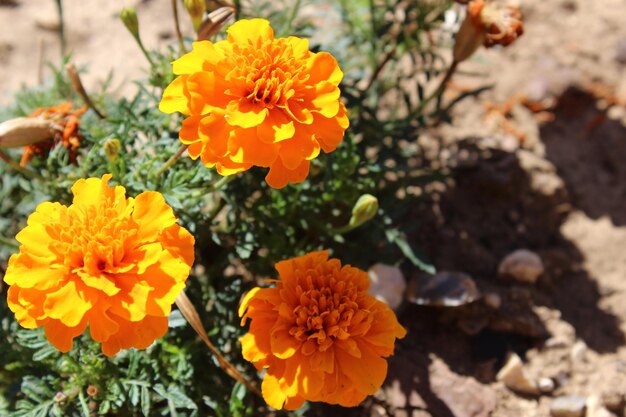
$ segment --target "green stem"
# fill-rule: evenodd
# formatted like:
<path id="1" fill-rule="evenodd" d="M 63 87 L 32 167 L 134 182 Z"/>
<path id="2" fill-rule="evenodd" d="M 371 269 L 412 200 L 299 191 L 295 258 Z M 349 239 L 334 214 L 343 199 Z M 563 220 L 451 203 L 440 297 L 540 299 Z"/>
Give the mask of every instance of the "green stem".
<path id="1" fill-rule="evenodd" d="M 62 0 L 56 0 L 57 7 L 59 19 L 59 32 L 61 47 L 61 53 L 62 63 L 66 53 L 66 42 L 64 26 L 64 22 L 63 9 Z"/>
<path id="2" fill-rule="evenodd" d="M 437 112 L 439 112 L 440 103 L 440 99 L 445 90 L 447 84 L 456 70 L 459 63 L 458 61 L 454 60 L 451 64 L 446 73 L 444 77 L 437 88 L 433 92 L 433 93 L 424 99 L 419 105 L 417 109 L 417 113 L 421 114 L 429 102 L 436 98 L 438 99 Z"/>
<path id="3" fill-rule="evenodd" d="M 19 172 L 23 175 L 29 178 L 34 179 L 43 180 L 43 177 L 31 170 L 22 166 L 11 158 L 5 153 L 2 151 L 0 151 L 0 158 L 4 161 L 11 167 L 15 170 Z"/>
<path id="4" fill-rule="evenodd" d="M 178 10 L 177 3 L 178 0 L 172 0 L 172 2 L 171 2 L 176 34 L 182 54 L 183 54 L 187 53 L 187 51 L 184 44 L 184 39 L 180 29 Z"/>
<path id="5" fill-rule="evenodd" d="M 17 249 L 18 248 L 20 247 L 19 243 L 13 239 L 8 239 L 4 237 L 0 236 L 0 243 L 4 244 L 4 245 L 12 247 Z"/>
<path id="6" fill-rule="evenodd" d="M 230 176 L 225 176 L 211 185 L 209 188 L 209 192 L 214 192 L 219 190 L 237 178 L 237 175 L 228 175 Z"/>
<path id="7" fill-rule="evenodd" d="M 148 61 L 151 67 L 154 67 L 155 65 L 154 61 L 153 61 L 148 52 L 144 46 L 142 41 L 140 37 L 139 36 L 135 36 L 135 38 L 141 50 Z"/>
<path id="8" fill-rule="evenodd" d="M 163 173 L 173 165 L 187 149 L 189 145 L 182 145 L 175 154 L 166 161 L 156 174 L 156 178 L 160 177 Z"/>

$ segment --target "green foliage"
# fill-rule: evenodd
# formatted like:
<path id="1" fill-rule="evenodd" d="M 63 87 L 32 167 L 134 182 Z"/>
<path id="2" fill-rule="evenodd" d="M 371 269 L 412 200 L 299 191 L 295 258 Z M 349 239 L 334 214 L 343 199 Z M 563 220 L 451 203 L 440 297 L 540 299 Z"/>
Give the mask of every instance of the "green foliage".
<path id="1" fill-rule="evenodd" d="M 170 62 L 180 54 L 173 46 L 164 53 L 150 51 L 154 64 L 133 98 L 115 98 L 105 87 L 91 97 L 108 117 L 101 119 L 89 110 L 81 120 L 82 145 L 77 165 L 72 164 L 64 147 L 56 147 L 46 159 L 35 158 L 28 166 L 45 180 L 28 180 L 0 162 L 0 274 L 5 271 L 9 256 L 17 251 L 15 236 L 41 201 L 71 202 L 70 186 L 78 179 L 113 173 L 113 183 L 124 185 L 130 197 L 149 189 L 161 191 L 186 228 L 196 236 L 196 262 L 186 289 L 213 341 L 227 359 L 252 378 L 257 378 L 254 368 L 242 359 L 237 338 L 243 334 L 236 311 L 242 293 L 256 284 L 254 277 L 275 277 L 273 265 L 278 261 L 325 247 L 345 262 L 366 269 L 375 261 L 434 271 L 407 239 L 418 221 L 410 217 L 410 207 L 421 198 L 416 192 L 432 181 L 444 181 L 448 173 L 429 169 L 415 139 L 424 128 L 447 116 L 428 102 L 426 91 L 433 91 L 433 81 L 447 69 L 440 51 L 451 38 L 439 29 L 451 1 L 346 0 L 330 2 L 296 0 L 280 6 L 271 1 L 246 2 L 240 9 L 240 17 L 259 16 L 270 18 L 278 35 L 311 35 L 314 48 L 332 51 L 345 72 L 343 95 L 350 113 L 351 125 L 341 146 L 334 153 L 319 156 L 312 164 L 310 176 L 304 183 L 273 191 L 263 180 L 265 170 L 256 168 L 239 175 L 216 191 L 219 174 L 184 156 L 162 175 L 157 175 L 162 165 L 181 147 L 177 137 L 182 119 L 180 115 L 165 115 L 156 110 L 163 88 L 173 79 Z M 175 310 L 172 314 L 168 334 L 144 351 L 129 350 L 107 359 L 87 334 L 77 339 L 71 352 L 62 355 L 49 345 L 41 330 L 20 330 L 6 304 L 6 285 L 0 305 L 0 333 L 0 415 L 15 417 L 76 416 L 240 416 L 265 415 L 269 412 L 263 402 L 227 376 Z M 3 119 L 27 115 L 37 108 L 66 101 L 81 102 L 61 70 L 55 70 L 53 80 L 44 87 L 25 90 L 16 95 L 14 106 L 0 115 Z M 378 216 L 354 230 L 336 233 L 349 222 L 354 203 L 366 192 L 379 199 Z M 117 158 L 107 158 L 104 145 L 115 138 L 122 144 Z M 332 27 L 320 27 L 320 20 L 336 22 Z M 9 155 L 18 160 L 21 150 L 12 150 Z M 284 415 L 303 415 L 306 408 Z"/>

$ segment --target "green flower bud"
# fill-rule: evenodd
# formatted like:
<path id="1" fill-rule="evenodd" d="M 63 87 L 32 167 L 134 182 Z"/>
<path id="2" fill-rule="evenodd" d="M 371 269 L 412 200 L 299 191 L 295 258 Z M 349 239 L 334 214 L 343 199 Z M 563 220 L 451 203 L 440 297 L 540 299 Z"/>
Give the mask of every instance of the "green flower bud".
<path id="1" fill-rule="evenodd" d="M 121 150 L 121 141 L 115 138 L 110 138 L 105 141 L 103 145 L 104 151 L 107 158 L 110 163 L 116 160 Z"/>
<path id="2" fill-rule="evenodd" d="M 377 213 L 379 207 L 378 200 L 375 196 L 368 194 L 364 194 L 358 199 L 353 208 L 352 212 L 352 216 L 350 220 L 349 225 L 353 228 L 357 227 L 361 225 L 374 217 Z"/>
<path id="3" fill-rule="evenodd" d="M 184 5 L 187 11 L 191 18 L 196 33 L 202 23 L 206 9 L 206 4 L 205 0 L 183 0 Z"/>
<path id="4" fill-rule="evenodd" d="M 120 18 L 126 27 L 129 31 L 135 38 L 139 38 L 139 25 L 137 15 L 135 9 L 132 7 L 126 7 L 121 10 L 120 14 Z"/>

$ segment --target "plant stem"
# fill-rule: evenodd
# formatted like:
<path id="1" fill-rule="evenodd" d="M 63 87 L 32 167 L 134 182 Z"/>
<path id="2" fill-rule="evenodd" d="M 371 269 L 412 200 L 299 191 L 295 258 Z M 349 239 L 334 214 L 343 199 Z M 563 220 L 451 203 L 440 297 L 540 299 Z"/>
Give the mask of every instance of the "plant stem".
<path id="1" fill-rule="evenodd" d="M 62 0 L 56 0 L 57 7 L 59 19 L 59 34 L 61 46 L 61 61 L 62 63 L 66 53 L 66 42 L 64 26 L 64 22 L 63 9 Z"/>
<path id="2" fill-rule="evenodd" d="M 81 97 L 87 106 L 93 110 L 100 119 L 106 118 L 106 115 L 99 110 L 89 96 L 86 91 L 83 85 L 76 67 L 73 63 L 69 62 L 65 67 L 71 82 L 73 88 Z"/>
<path id="3" fill-rule="evenodd" d="M 144 46 L 140 36 L 134 36 L 138 45 L 140 48 L 142 52 L 148 61 L 151 67 L 154 67 L 155 65 L 154 61 L 153 61 L 148 52 Z"/>
<path id="4" fill-rule="evenodd" d="M 426 106 L 432 99 L 436 98 L 438 99 L 437 112 L 439 111 L 440 103 L 440 98 L 444 92 L 447 84 L 455 72 L 459 62 L 455 60 L 453 61 L 448 69 L 438 87 L 434 90 L 432 94 L 425 98 L 419 105 L 417 111 L 420 115 Z"/>
<path id="5" fill-rule="evenodd" d="M 4 161 L 15 170 L 19 172 L 23 175 L 29 178 L 34 179 L 43 180 L 43 177 L 31 170 L 22 166 L 11 158 L 7 154 L 0 150 L 0 158 Z"/>
<path id="6" fill-rule="evenodd" d="M 191 326 L 216 358 L 221 368 L 230 376 L 237 381 L 243 384 L 252 392 L 261 397 L 261 394 L 256 386 L 249 380 L 233 365 L 223 356 L 210 340 L 206 331 L 203 326 L 198 313 L 184 291 L 178 295 L 175 301 L 182 314 Z"/>
<path id="7" fill-rule="evenodd" d="M 173 15 L 175 25 L 175 29 L 179 44 L 181 51 L 181 53 L 185 54 L 187 52 L 184 43 L 184 39 L 180 29 L 178 10 L 177 3 L 178 0 L 171 0 Z"/>
<path id="8" fill-rule="evenodd" d="M 157 179 L 159 177 L 177 161 L 183 153 L 187 150 L 188 146 L 188 145 L 183 144 L 172 157 L 169 158 L 159 170 L 156 174 Z"/>
<path id="9" fill-rule="evenodd" d="M 12 247 L 17 249 L 21 245 L 16 240 L 12 239 L 8 239 L 4 237 L 0 236 L 0 243 L 4 244 L 4 245 Z"/>
<path id="10" fill-rule="evenodd" d="M 229 183 L 233 181 L 237 176 L 235 175 L 228 175 L 230 176 L 225 176 L 220 179 L 214 183 L 209 187 L 209 192 L 214 192 L 219 190 Z"/>

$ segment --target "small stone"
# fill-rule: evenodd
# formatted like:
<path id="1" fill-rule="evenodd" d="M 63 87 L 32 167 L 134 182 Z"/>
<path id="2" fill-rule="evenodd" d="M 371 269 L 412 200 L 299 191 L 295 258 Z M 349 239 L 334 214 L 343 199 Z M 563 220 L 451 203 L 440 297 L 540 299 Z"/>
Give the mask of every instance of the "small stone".
<path id="1" fill-rule="evenodd" d="M 484 299 L 485 304 L 491 308 L 495 310 L 499 309 L 502 303 L 502 299 L 501 299 L 500 295 L 494 292 L 490 292 L 490 293 L 485 294 Z"/>
<path id="2" fill-rule="evenodd" d="M 587 400 L 585 417 L 615 417 L 615 415 L 602 405 L 602 402 L 599 395 L 591 395 Z"/>
<path id="3" fill-rule="evenodd" d="M 624 405 L 624 395 L 616 390 L 610 390 L 602 392 L 601 397 L 602 402 L 607 409 L 614 412 L 619 413 L 623 409 Z"/>
<path id="4" fill-rule="evenodd" d="M 442 271 L 433 276 L 417 276 L 412 279 L 409 290 L 407 292 L 407 299 L 414 304 L 432 306 L 456 307 L 474 302 L 481 297 L 481 294 L 472 278 L 467 274 L 459 272 Z"/>
<path id="5" fill-rule="evenodd" d="M 552 417 L 582 417 L 584 414 L 586 406 L 586 400 L 584 397 L 574 396 L 563 396 L 555 399 L 552 403 L 550 407 L 550 412 Z"/>
<path id="6" fill-rule="evenodd" d="M 527 376 L 523 367 L 523 363 L 518 355 L 514 353 L 511 353 L 504 367 L 497 373 L 496 380 L 503 382 L 506 387 L 513 391 L 530 395 L 535 395 L 539 394 L 539 389 L 532 380 Z"/>
<path id="7" fill-rule="evenodd" d="M 544 271 L 544 266 L 540 257 L 535 253 L 529 250 L 521 249 L 513 252 L 505 257 L 501 262 L 498 268 L 498 275 L 505 278 L 508 277 L 512 278 L 518 281 L 532 284 L 536 282 L 538 278 Z"/>
<path id="8" fill-rule="evenodd" d="M 375 404 L 371 407 L 370 416 L 371 417 L 387 417 L 388 415 L 385 409 L 382 405 L 376 404 Z"/>
<path id="9" fill-rule="evenodd" d="M 403 299 L 406 288 L 406 282 L 400 268 L 379 263 L 372 266 L 368 272 L 371 283 L 369 293 L 378 299 L 388 304 L 394 310 L 400 305 Z"/>
<path id="10" fill-rule="evenodd" d="M 580 340 L 573 345 L 570 353 L 570 357 L 573 362 L 581 362 L 585 360 L 586 353 L 588 349 L 587 346 L 584 341 Z"/>
<path id="11" fill-rule="evenodd" d="M 540 391 L 545 394 L 548 394 L 553 392 L 555 388 L 555 382 L 550 378 L 540 378 L 537 383 L 537 385 Z"/>

